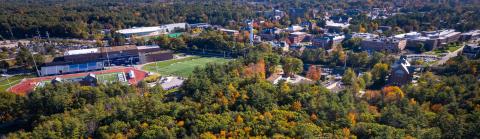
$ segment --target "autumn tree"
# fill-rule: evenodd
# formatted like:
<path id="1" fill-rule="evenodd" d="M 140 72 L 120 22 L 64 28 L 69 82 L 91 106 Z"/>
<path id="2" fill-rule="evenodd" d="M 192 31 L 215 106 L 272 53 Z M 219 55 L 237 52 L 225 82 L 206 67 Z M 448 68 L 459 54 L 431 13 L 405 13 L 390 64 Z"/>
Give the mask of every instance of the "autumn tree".
<path id="1" fill-rule="evenodd" d="M 287 58 L 282 59 L 283 69 L 285 73 L 285 75 L 293 77 L 292 76 L 303 71 L 303 63 L 300 59 L 289 57 L 285 57 Z"/>
<path id="2" fill-rule="evenodd" d="M 397 86 L 387 86 L 382 89 L 383 97 L 383 101 L 386 102 L 391 102 L 399 100 L 404 97 L 404 94 L 402 90 Z"/>
<path id="3" fill-rule="evenodd" d="M 161 47 L 164 47 L 165 48 L 169 46 L 170 42 L 170 40 L 167 35 L 162 35 L 158 36 L 158 37 L 154 39 L 155 43 Z"/>
<path id="4" fill-rule="evenodd" d="M 301 110 L 302 106 L 301 102 L 299 101 L 295 101 L 292 105 L 292 107 L 291 105 L 292 110 L 297 111 Z"/>
<path id="5" fill-rule="evenodd" d="M 376 63 L 371 72 L 372 74 L 372 76 L 373 84 L 377 86 L 382 86 L 386 83 L 386 79 L 389 71 L 389 67 L 388 64 L 380 63 Z"/>
<path id="6" fill-rule="evenodd" d="M 348 68 L 345 72 L 342 78 L 342 82 L 347 85 L 353 85 L 354 83 L 355 81 L 356 83 L 356 75 L 354 71 L 350 68 Z"/>
<path id="7" fill-rule="evenodd" d="M 248 77 L 257 76 L 258 76 L 263 79 L 267 78 L 266 77 L 266 70 L 265 61 L 263 59 L 259 59 L 254 65 L 254 63 L 250 63 L 249 65 L 245 67 L 244 71 L 244 75 Z"/>
<path id="8" fill-rule="evenodd" d="M 316 66 L 312 65 L 310 66 L 309 67 L 309 68 L 307 72 L 306 77 L 315 81 L 320 80 L 321 76 L 321 68 L 320 68 Z"/>

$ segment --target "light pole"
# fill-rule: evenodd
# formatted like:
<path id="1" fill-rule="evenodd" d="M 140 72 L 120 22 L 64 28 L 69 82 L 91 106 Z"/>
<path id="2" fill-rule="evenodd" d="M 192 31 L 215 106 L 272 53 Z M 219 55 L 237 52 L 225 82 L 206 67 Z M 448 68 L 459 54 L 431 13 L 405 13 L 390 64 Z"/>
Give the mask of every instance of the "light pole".
<path id="1" fill-rule="evenodd" d="M 155 60 L 155 65 L 157 73 L 158 75 L 159 73 L 158 67 L 159 69 L 158 64 L 158 59 Z"/>
<path id="2" fill-rule="evenodd" d="M 33 60 L 36 71 L 37 72 L 37 76 L 40 76 L 40 73 L 37 66 L 33 53 L 30 53 Z"/>

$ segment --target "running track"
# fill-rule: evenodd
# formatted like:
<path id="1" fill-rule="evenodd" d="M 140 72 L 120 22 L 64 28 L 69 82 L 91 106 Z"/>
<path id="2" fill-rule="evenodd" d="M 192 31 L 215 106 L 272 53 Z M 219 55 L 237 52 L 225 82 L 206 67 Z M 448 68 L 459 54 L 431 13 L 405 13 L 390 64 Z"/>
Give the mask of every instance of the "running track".
<path id="1" fill-rule="evenodd" d="M 122 68 L 105 70 L 99 71 L 85 72 L 81 73 L 69 74 L 53 76 L 49 76 L 34 78 L 23 79 L 21 82 L 15 85 L 8 89 L 8 91 L 17 94 L 21 95 L 25 95 L 33 90 L 38 82 L 53 80 L 56 76 L 63 79 L 68 78 L 80 77 L 88 75 L 89 73 L 98 74 L 102 74 L 118 72 L 123 72 L 127 74 L 130 70 L 134 70 L 135 78 L 131 79 L 127 79 L 130 84 L 135 84 L 147 77 L 148 73 L 144 71 L 136 69 L 132 67 L 125 67 L 127 68 Z"/>

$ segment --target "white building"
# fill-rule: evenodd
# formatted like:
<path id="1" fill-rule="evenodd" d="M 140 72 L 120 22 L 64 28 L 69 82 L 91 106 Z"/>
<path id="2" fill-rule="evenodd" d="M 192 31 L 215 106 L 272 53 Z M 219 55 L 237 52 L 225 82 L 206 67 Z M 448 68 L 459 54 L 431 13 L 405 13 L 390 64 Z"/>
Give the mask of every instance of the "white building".
<path id="1" fill-rule="evenodd" d="M 98 53 L 98 48 L 91 48 L 89 49 L 84 49 L 74 50 L 70 50 L 65 52 L 64 55 L 76 55 L 83 54 L 94 53 Z"/>
<path id="2" fill-rule="evenodd" d="M 378 38 L 379 36 L 375 34 L 367 33 L 353 33 L 351 37 L 352 38 L 361 38 L 363 40 Z"/>
<path id="3" fill-rule="evenodd" d="M 339 23 L 337 23 L 331 20 L 327 20 L 326 23 L 325 28 L 326 28 L 331 32 L 340 32 L 344 29 L 346 29 L 351 25 L 347 22 Z"/>
<path id="4" fill-rule="evenodd" d="M 304 30 L 304 27 L 297 25 L 293 25 L 287 28 L 285 28 L 286 31 L 291 32 L 298 32 Z"/>
<path id="5" fill-rule="evenodd" d="M 130 37 L 134 36 L 138 37 L 155 36 L 163 34 L 167 34 L 172 33 L 177 29 L 186 29 L 186 28 L 188 24 L 184 23 L 177 23 L 173 24 L 168 24 L 159 26 L 147 27 L 135 27 L 127 29 L 122 29 L 115 32 L 123 35 L 126 37 Z"/>

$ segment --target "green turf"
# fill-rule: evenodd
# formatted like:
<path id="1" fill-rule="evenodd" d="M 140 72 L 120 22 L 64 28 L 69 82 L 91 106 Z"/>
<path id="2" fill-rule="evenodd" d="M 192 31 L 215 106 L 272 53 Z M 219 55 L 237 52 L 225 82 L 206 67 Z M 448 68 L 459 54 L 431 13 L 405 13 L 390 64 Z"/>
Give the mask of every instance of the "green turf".
<path id="1" fill-rule="evenodd" d="M 8 88 L 17 84 L 23 79 L 26 78 L 30 78 L 34 76 L 32 75 L 14 75 L 16 76 L 9 77 L 8 80 L 3 78 L 2 79 L 0 82 L 0 90 L 3 91 L 7 90 Z"/>
<path id="2" fill-rule="evenodd" d="M 178 76 L 187 77 L 192 74 L 193 69 L 198 66 L 202 67 L 208 63 L 224 63 L 230 60 L 228 59 L 213 57 L 189 57 L 187 58 L 179 59 L 164 61 L 149 64 L 144 66 L 143 69 L 152 72 L 157 72 L 161 74 L 162 75 L 174 75 Z"/>
<path id="3" fill-rule="evenodd" d="M 114 72 L 116 73 L 111 73 L 101 74 L 97 75 L 97 78 L 99 82 L 108 83 L 116 82 L 119 81 L 118 74 L 122 72 Z"/>

